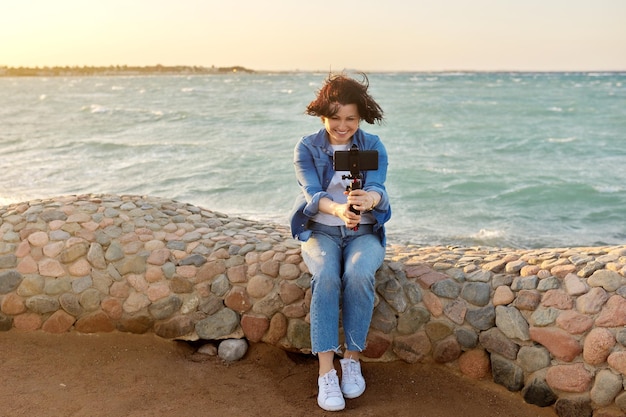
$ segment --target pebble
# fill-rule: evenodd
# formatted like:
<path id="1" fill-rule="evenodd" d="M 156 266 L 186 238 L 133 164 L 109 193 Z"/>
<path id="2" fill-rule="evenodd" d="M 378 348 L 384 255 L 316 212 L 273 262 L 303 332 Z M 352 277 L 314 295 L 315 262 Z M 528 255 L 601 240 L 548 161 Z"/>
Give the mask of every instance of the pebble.
<path id="1" fill-rule="evenodd" d="M 207 344 L 203 344 L 199 349 L 198 347 L 198 353 L 210 356 L 217 356 L 218 352 L 218 348 L 212 343 L 205 343 Z"/>
<path id="2" fill-rule="evenodd" d="M 248 345 L 245 339 L 228 339 L 223 341 L 219 344 L 218 351 L 218 355 L 222 360 L 231 362 L 240 360 L 247 353 Z"/>

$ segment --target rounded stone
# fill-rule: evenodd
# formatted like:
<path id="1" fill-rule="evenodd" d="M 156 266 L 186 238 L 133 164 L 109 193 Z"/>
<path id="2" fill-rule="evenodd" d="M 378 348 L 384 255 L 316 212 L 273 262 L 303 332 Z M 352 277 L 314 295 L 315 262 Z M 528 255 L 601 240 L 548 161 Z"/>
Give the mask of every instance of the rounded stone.
<path id="1" fill-rule="evenodd" d="M 462 374 L 474 379 L 483 379 L 489 375 L 490 367 L 490 361 L 489 356 L 485 350 L 481 349 L 475 349 L 462 353 L 459 359 L 459 368 Z"/>
<path id="2" fill-rule="evenodd" d="M 218 356 L 222 359 L 230 362 L 240 360 L 247 353 L 248 345 L 245 339 L 228 339 L 223 341 L 219 344 L 218 351 Z"/>
<path id="3" fill-rule="evenodd" d="M 268 294 L 272 289 L 274 284 L 273 280 L 265 276 L 261 275 L 256 275 L 249 280 L 247 287 L 247 291 L 250 296 L 254 298 L 262 298 Z"/>

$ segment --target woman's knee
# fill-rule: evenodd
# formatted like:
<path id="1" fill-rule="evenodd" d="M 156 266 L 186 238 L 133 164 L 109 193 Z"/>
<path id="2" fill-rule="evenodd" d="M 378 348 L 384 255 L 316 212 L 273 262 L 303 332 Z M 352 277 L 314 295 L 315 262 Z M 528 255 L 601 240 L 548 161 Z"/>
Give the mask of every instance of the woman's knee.
<path id="1" fill-rule="evenodd" d="M 343 278 L 344 288 L 351 290 L 358 290 L 366 292 L 374 292 L 375 276 L 375 272 L 367 271 L 357 269 L 350 271 L 348 270 L 344 273 Z"/>
<path id="2" fill-rule="evenodd" d="M 327 270 L 318 271 L 313 277 L 311 282 L 313 291 L 321 291 L 325 292 L 332 291 L 341 291 L 341 277 L 339 271 L 330 270 L 326 269 Z"/>

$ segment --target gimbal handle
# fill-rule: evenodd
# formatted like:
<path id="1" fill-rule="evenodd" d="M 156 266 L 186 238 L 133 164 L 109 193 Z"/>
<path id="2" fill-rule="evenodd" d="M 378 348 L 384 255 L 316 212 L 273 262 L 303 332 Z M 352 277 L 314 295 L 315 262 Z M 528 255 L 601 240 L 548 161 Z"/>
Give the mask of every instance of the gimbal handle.
<path id="1" fill-rule="evenodd" d="M 349 175 L 342 175 L 342 179 L 350 179 L 353 181 L 345 188 L 347 192 L 358 189 L 362 189 L 362 182 L 361 180 L 362 176 L 359 172 L 356 177 L 351 174 Z M 353 205 L 350 205 L 350 211 L 356 214 L 360 215 L 360 211 L 356 209 Z M 351 230 L 358 231 L 358 224 Z"/>

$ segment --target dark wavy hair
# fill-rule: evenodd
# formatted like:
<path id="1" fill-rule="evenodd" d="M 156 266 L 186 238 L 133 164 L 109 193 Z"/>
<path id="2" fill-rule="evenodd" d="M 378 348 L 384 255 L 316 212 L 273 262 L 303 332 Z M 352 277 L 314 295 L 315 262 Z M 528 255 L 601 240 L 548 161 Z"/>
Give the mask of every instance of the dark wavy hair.
<path id="1" fill-rule="evenodd" d="M 336 103 L 343 105 L 356 104 L 360 118 L 370 124 L 378 123 L 379 125 L 383 120 L 383 111 L 373 98 L 368 94 L 369 81 L 365 73 L 360 73 L 362 80 L 358 81 L 343 74 L 330 74 L 318 92 L 316 99 L 309 104 L 306 109 L 306 114 L 314 116 L 325 117 L 333 117 L 338 111 Z"/>

